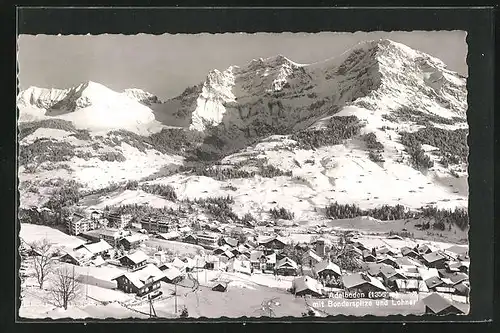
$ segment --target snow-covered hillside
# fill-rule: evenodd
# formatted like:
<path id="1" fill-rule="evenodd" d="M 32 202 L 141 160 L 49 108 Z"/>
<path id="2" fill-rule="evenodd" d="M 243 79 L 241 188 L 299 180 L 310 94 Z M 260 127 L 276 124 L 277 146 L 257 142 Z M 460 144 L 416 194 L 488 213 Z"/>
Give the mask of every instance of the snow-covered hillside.
<path id="1" fill-rule="evenodd" d="M 141 103 L 145 97 L 151 97 L 134 90 L 130 90 L 123 93 L 118 93 L 98 83 L 89 81 L 72 88 L 62 90 L 31 87 L 18 95 L 19 121 L 31 121 L 43 119 L 55 118 L 70 121 L 78 128 L 94 130 L 126 129 L 138 133 L 146 133 L 158 130 L 159 124 L 155 119 L 151 109 Z"/>
<path id="2" fill-rule="evenodd" d="M 452 140 L 464 139 L 467 128 L 466 116 L 467 95 L 465 78 L 447 69 L 443 61 L 390 40 L 379 40 L 361 43 L 337 57 L 313 64 L 298 64 L 281 55 L 252 61 L 248 64 L 209 72 L 204 81 L 186 89 L 180 96 L 162 102 L 156 96 L 139 89 L 130 89 L 117 93 L 99 84 L 91 82 L 66 90 L 31 88 L 20 93 L 18 100 L 22 123 L 42 119 L 60 119 L 70 121 L 76 128 L 92 130 L 89 137 L 79 137 L 78 132 L 52 128 L 40 128 L 21 139 L 21 150 L 40 139 L 47 139 L 66 144 L 79 153 L 64 162 L 30 171 L 23 165 L 20 169 L 20 180 L 33 183 L 56 177 L 74 179 L 92 189 L 104 187 L 113 182 L 149 178 L 148 182 L 173 186 L 179 198 L 189 199 L 231 195 L 234 199 L 233 209 L 240 217 L 248 211 L 257 216 L 273 207 L 284 207 L 294 212 L 297 219 L 312 220 L 324 218 L 323 208 L 331 202 L 354 203 L 365 209 L 398 204 L 413 208 L 429 205 L 443 208 L 466 207 L 468 194 L 465 142 L 459 142 L 456 150 Z M 162 152 L 160 148 L 171 140 L 191 141 L 190 136 L 174 137 L 155 141 L 157 146 L 140 141 L 153 131 L 172 126 L 180 127 L 187 133 L 198 133 L 202 138 L 200 145 L 190 142 L 190 148 L 174 154 Z M 220 179 L 185 170 L 172 175 L 151 179 L 165 166 L 189 166 L 208 167 L 198 148 L 218 152 L 215 169 L 225 169 L 244 174 Z M 119 202 L 165 202 L 137 190 L 97 203 L 101 205 Z M 329 128 L 331 119 L 354 118 L 360 131 L 345 134 L 342 127 Z M 141 135 L 130 142 L 108 131 L 116 129 L 125 129 Z M 283 174 L 267 177 L 258 174 L 263 165 L 281 170 Z M 109 152 L 123 154 L 125 160 L 108 161 L 98 157 Z M 36 193 L 24 189 L 21 201 L 35 202 Z M 417 158 L 428 160 L 425 168 L 414 165 Z M 370 148 L 366 140 L 367 135 L 377 144 L 378 149 Z M 86 150 L 95 156 L 84 158 Z M 257 172 L 250 176 L 244 172 Z"/>

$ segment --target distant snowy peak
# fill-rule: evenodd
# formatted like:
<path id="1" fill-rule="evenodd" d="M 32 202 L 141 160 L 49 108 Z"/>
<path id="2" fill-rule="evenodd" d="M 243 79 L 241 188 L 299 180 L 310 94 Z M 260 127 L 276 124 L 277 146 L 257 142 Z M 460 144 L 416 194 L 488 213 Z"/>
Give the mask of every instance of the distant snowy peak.
<path id="1" fill-rule="evenodd" d="M 161 104 L 162 102 L 157 96 L 151 93 L 145 91 L 141 89 L 133 88 L 129 88 L 131 89 L 125 89 L 123 93 L 124 94 L 128 97 L 145 105 L 149 106 L 155 104 Z"/>
<path id="2" fill-rule="evenodd" d="M 36 107 L 34 108 L 74 111 L 74 110 L 87 107 L 97 102 L 109 101 L 109 98 L 116 99 L 117 93 L 99 83 L 89 81 L 68 89 L 51 89 L 31 87 L 26 90 L 21 92 L 18 97 L 18 105 L 28 107 Z"/>
<path id="3" fill-rule="evenodd" d="M 19 121 L 33 121 L 54 118 L 70 121 L 78 128 L 93 130 L 97 131 L 117 129 L 125 129 L 139 133 L 148 132 L 159 125 L 155 120 L 155 116 L 150 108 L 125 94 L 114 91 L 101 84 L 90 81 L 68 89 L 46 89 L 32 87 L 20 93 L 18 97 Z"/>

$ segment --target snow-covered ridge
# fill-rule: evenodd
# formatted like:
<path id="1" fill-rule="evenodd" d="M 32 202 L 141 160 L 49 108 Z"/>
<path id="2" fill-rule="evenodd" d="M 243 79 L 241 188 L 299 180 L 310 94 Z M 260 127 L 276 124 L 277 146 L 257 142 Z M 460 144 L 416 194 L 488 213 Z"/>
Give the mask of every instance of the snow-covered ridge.
<path id="1" fill-rule="evenodd" d="M 269 124 L 278 123 L 286 127 L 296 129 L 311 125 L 314 121 L 337 109 L 350 105 L 357 105 L 384 112 L 392 112 L 404 106 L 414 110 L 447 118 L 456 117 L 465 118 L 467 94 L 465 78 L 447 68 L 441 60 L 397 42 L 384 39 L 360 43 L 337 57 L 312 64 L 298 64 L 281 55 L 267 58 L 255 59 L 243 66 L 231 66 L 224 71 L 213 70 L 209 73 L 206 80 L 200 84 L 201 89 L 194 89 L 176 98 L 181 101 L 182 116 L 187 117 L 192 129 L 203 131 L 207 123 L 218 125 L 222 123 L 234 125 L 240 128 L 251 128 L 254 122 Z"/>
<path id="2" fill-rule="evenodd" d="M 55 118 L 66 120 L 73 122 L 75 127 L 96 130 L 127 129 L 139 133 L 149 132 L 149 128 L 157 127 L 152 110 L 135 99 L 129 97 L 127 93 L 118 93 L 101 84 L 90 81 L 68 89 L 48 89 L 32 87 L 20 93 L 17 100 L 20 113 L 20 121 L 28 121 Z"/>

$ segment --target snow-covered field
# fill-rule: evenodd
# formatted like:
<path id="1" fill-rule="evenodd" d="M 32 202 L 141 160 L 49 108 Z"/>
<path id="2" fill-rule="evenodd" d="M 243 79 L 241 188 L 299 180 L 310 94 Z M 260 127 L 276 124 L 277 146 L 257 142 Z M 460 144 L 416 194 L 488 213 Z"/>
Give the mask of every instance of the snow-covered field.
<path id="1" fill-rule="evenodd" d="M 69 235 L 61 231 L 47 226 L 31 224 L 26 224 L 22 223 L 20 229 L 19 236 L 24 242 L 31 243 L 36 241 L 40 241 L 43 239 L 47 239 L 53 246 L 61 248 L 73 249 L 74 248 L 85 243 L 85 241 L 78 237 Z"/>

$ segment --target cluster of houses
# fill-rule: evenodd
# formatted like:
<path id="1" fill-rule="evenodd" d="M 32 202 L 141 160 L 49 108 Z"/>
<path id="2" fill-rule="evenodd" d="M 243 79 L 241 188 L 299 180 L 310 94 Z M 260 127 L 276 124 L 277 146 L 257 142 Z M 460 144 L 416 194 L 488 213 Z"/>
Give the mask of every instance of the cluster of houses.
<path id="1" fill-rule="evenodd" d="M 332 242 L 328 239 L 319 238 L 308 244 L 296 244 L 294 260 L 286 255 L 285 247 L 288 242 L 276 233 L 269 232 L 265 235 L 256 235 L 257 228 L 246 228 L 215 223 L 200 223 L 195 231 L 189 225 L 181 225 L 158 218 L 148 218 L 140 221 L 141 232 L 132 233 L 130 229 L 130 216 L 108 214 L 92 211 L 89 218 L 76 214 L 68 222 L 68 233 L 89 239 L 90 243 L 82 245 L 65 254 L 62 260 L 78 265 L 92 264 L 98 265 L 110 258 L 109 251 L 120 247 L 127 252 L 114 257 L 127 271 L 115 279 L 120 290 L 143 295 L 159 288 L 159 281 L 174 283 L 185 276 L 184 274 L 195 268 L 222 270 L 251 274 L 258 272 L 284 276 L 297 276 L 292 283 L 292 291 L 296 296 L 309 295 L 324 297 L 334 288 L 361 295 L 375 294 L 384 295 L 388 292 L 429 292 L 454 294 L 468 297 L 470 288 L 468 274 L 469 265 L 468 248 L 464 246 L 453 246 L 445 250 L 437 250 L 428 245 L 420 245 L 395 249 L 385 246 L 370 249 L 350 236 L 347 246 L 351 256 L 361 264 L 362 269 L 357 272 L 346 272 L 330 260 L 329 251 Z M 194 258 L 177 259 L 166 265 L 160 253 L 152 258 L 137 250 L 150 236 L 158 240 L 183 242 L 202 246 L 206 251 L 203 256 L 198 255 Z M 215 288 L 225 289 L 219 285 Z"/>
<path id="2" fill-rule="evenodd" d="M 427 312 L 449 313 L 447 312 L 463 313 L 464 309 L 455 305 L 440 295 L 448 294 L 463 296 L 468 299 L 470 288 L 468 272 L 470 262 L 467 247 L 455 245 L 443 250 L 434 249 L 427 245 L 418 245 L 414 247 L 403 247 L 398 250 L 385 246 L 369 249 L 359 242 L 351 241 L 349 245 L 352 254 L 361 264 L 362 269 L 358 272 L 352 273 L 342 271 L 338 266 L 326 260 L 320 261 L 321 256 L 311 249 L 306 252 L 308 254 L 304 265 L 314 266 L 312 273 L 304 271 L 304 275 L 294 280 L 292 290 L 297 295 L 312 295 L 318 297 L 324 297 L 333 290 L 343 290 L 359 298 L 372 297 L 369 295 L 378 295 L 378 297 L 387 297 L 389 292 L 402 292 L 430 293 L 437 296 L 425 298 Z"/>

